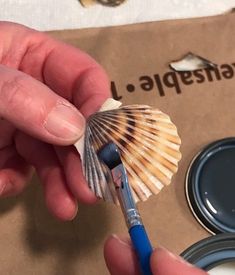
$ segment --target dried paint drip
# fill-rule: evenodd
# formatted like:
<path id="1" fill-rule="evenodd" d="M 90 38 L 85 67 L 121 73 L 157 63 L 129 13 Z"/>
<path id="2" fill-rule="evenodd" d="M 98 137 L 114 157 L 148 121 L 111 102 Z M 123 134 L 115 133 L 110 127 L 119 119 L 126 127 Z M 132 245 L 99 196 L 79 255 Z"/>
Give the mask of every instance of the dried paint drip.
<path id="1" fill-rule="evenodd" d="M 100 162 L 97 156 L 97 152 L 102 146 L 111 141 L 117 145 L 120 151 L 122 160 L 125 166 L 134 197 L 136 201 L 142 200 L 143 201 L 153 194 L 157 194 L 166 185 L 170 184 L 172 176 L 178 170 L 178 163 L 181 158 L 181 154 L 179 150 L 181 142 L 177 132 L 176 126 L 171 122 L 170 118 L 159 110 L 145 105 L 132 105 L 119 107 L 120 102 L 112 100 L 108 100 L 102 108 L 102 111 L 96 113 L 88 119 L 84 141 L 80 141 L 75 145 L 82 156 L 84 173 L 90 187 L 98 197 L 102 198 L 107 201 L 117 202 L 116 193 L 108 171 L 104 165 Z M 84 143 L 84 149 L 82 149 L 81 143 Z"/>

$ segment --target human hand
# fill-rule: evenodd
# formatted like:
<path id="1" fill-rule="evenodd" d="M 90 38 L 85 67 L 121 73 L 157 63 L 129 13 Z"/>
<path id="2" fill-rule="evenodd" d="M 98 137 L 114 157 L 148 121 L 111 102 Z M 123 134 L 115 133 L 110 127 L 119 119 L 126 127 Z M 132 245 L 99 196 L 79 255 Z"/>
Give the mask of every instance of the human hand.
<path id="1" fill-rule="evenodd" d="M 140 275 L 140 269 L 138 263 L 137 257 L 129 239 L 125 238 L 120 238 L 116 235 L 112 235 L 106 242 L 104 248 L 104 255 L 106 263 L 111 275 Z M 162 248 L 156 248 L 152 254 L 150 263 L 152 272 L 153 275 L 206 275 L 207 273 L 197 268 L 186 262 L 181 258 Z"/>
<path id="2" fill-rule="evenodd" d="M 0 197 L 19 194 L 24 188 L 32 175 L 32 167 L 33 165 L 42 183 L 44 191 L 46 203 L 51 212 L 60 219 L 67 220 L 72 219 L 77 213 L 77 200 L 87 203 L 94 203 L 97 199 L 87 186 L 82 173 L 79 156 L 73 146 L 63 146 L 72 144 L 81 137 L 84 131 L 85 120 L 89 115 L 97 110 L 109 95 L 109 81 L 104 71 L 92 58 L 78 49 L 55 40 L 44 34 L 17 24 L 0 22 L 0 134 Z"/>

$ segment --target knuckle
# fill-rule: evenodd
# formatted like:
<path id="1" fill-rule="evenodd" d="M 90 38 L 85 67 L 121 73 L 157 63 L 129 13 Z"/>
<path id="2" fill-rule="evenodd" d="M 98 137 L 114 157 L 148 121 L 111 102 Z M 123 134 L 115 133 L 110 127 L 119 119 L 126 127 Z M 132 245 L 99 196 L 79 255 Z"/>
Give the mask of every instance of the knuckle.
<path id="1" fill-rule="evenodd" d="M 11 111 L 18 107 L 22 102 L 22 98 L 26 96 L 24 95 L 25 91 L 26 81 L 26 76 L 19 74 L 21 75 L 14 76 L 7 80 L 2 82 L 2 84 L 0 88 L 0 96 L 1 100 L 4 104 L 3 108 L 4 107 L 8 109 L 7 110 Z"/>

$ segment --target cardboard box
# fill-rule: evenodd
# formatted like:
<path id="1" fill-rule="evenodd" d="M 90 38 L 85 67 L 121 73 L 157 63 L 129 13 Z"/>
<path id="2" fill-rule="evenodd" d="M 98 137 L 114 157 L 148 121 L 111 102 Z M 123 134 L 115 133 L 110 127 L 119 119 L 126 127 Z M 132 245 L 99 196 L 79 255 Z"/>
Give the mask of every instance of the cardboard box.
<path id="1" fill-rule="evenodd" d="M 188 207 L 184 192 L 185 176 L 189 164 L 194 155 L 210 142 L 218 139 L 235 135 L 235 110 L 235 13 L 215 17 L 187 20 L 182 20 L 141 24 L 127 26 L 56 32 L 49 34 L 87 52 L 103 65 L 110 77 L 113 96 L 126 104 L 136 103 L 152 105 L 169 114 L 176 125 L 182 140 L 182 158 L 177 175 L 173 179 L 172 184 L 162 190 L 158 196 L 152 197 L 145 203 L 139 203 L 139 208 L 151 240 L 154 246 L 162 245 L 176 253 L 180 253 L 193 243 L 209 235 L 207 231 L 196 221 Z M 0 201 L 0 241 L 1 245 L 0 258 L 0 274 L 24 274 L 71 275 L 108 274 L 103 258 L 103 244 L 108 235 L 112 233 L 128 235 L 120 209 L 113 205 L 101 202 L 94 206 L 80 206 L 79 213 L 74 221 L 66 223 L 59 222 L 49 215 L 45 208 L 40 187 L 35 177 L 32 184 L 20 197 Z M 189 51 L 209 59 L 219 65 L 213 70 L 204 69 L 196 72 L 176 73 L 169 68 L 168 63 L 183 56 Z"/>

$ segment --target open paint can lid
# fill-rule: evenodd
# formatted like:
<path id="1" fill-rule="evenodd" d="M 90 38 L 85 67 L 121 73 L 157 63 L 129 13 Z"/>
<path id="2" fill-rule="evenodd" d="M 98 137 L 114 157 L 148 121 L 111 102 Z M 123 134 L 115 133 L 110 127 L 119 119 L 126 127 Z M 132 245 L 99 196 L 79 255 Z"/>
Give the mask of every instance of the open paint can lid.
<path id="1" fill-rule="evenodd" d="M 235 233 L 225 233 L 223 234 L 219 234 L 202 240 L 193 245 L 183 252 L 181 255 L 184 259 L 202 269 L 210 272 L 210 274 L 235 274 Z M 220 273 L 218 272 L 220 269 Z"/>
<path id="2" fill-rule="evenodd" d="M 235 233 L 235 138 L 229 138 L 217 141 L 209 145 L 196 156 L 191 163 L 186 178 L 186 194 L 189 205 L 195 217 L 210 233 L 214 234 L 228 232 Z"/>

